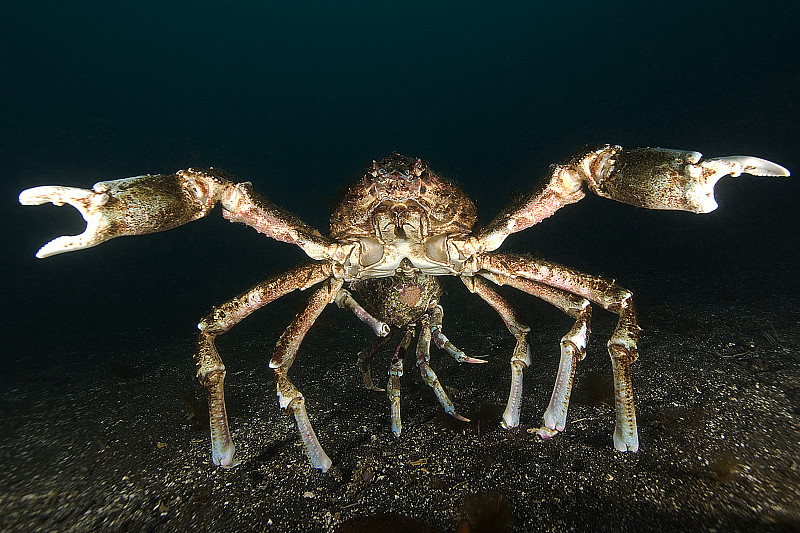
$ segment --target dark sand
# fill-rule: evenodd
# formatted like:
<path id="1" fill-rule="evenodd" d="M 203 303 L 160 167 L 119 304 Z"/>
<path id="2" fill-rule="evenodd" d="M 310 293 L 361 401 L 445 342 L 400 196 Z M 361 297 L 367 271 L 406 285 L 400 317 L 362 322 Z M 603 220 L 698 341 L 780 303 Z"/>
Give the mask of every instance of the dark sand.
<path id="1" fill-rule="evenodd" d="M 704 270 L 672 276 L 628 276 L 622 284 L 635 291 L 644 331 L 634 372 L 641 449 L 637 454 L 614 452 L 610 441 L 613 427 L 612 382 L 605 346 L 615 319 L 596 308 L 588 358 L 579 366 L 566 432 L 545 443 L 532 434 L 547 404 L 557 364 L 559 338 L 570 328 L 570 320 L 549 306 L 518 294 L 506 293 L 526 311 L 535 363 L 526 375 L 521 429 L 506 432 L 498 422 L 507 394 L 512 339 L 495 313 L 453 280 L 445 285 L 445 334 L 472 355 L 489 357 L 489 365 L 460 366 L 434 349 L 432 363 L 461 411 L 474 421 L 460 426 L 449 421 L 409 360 L 403 382 L 403 434 L 398 441 L 389 430 L 386 396 L 361 387 L 354 354 L 372 340 L 370 332 L 345 311 L 329 307 L 308 335 L 291 375 L 307 399 L 310 417 L 335 466 L 326 475 L 310 467 L 290 419 L 279 410 L 266 360 L 288 316 L 302 301 L 298 295 L 269 306 L 220 339 L 218 345 L 229 370 L 226 385 L 230 421 L 241 465 L 228 471 L 211 466 L 204 391 L 193 379 L 193 334 L 120 330 L 58 343 L 29 339 L 24 363 L 4 373 L 0 446 L 0 531 L 334 531 L 350 518 L 391 513 L 416 518 L 441 531 L 452 532 L 465 519 L 473 531 L 800 531 L 800 313 L 794 264 L 728 279 Z M 383 384 L 389 349 L 374 359 L 374 374 Z M 401 522 L 390 517 L 378 531 L 426 531 L 400 528 Z"/>

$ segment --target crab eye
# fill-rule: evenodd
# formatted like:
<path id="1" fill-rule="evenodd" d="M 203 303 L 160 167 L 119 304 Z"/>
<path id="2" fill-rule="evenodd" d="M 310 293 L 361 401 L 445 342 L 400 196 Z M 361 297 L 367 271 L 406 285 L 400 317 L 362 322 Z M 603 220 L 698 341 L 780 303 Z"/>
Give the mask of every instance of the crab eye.
<path id="1" fill-rule="evenodd" d="M 421 159 L 417 159 L 414 164 L 412 171 L 415 176 L 420 177 L 427 169 L 427 164 L 423 161 Z"/>

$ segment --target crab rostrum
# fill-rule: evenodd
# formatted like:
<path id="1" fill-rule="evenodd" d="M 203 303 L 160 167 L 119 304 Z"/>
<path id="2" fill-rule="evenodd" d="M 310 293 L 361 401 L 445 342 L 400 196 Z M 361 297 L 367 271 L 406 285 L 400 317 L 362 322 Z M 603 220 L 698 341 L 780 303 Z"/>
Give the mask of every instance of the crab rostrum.
<path id="1" fill-rule="evenodd" d="M 38 251 L 37 258 L 90 247 L 118 236 L 144 234 L 170 229 L 205 216 L 219 202 L 227 219 L 249 225 L 269 237 L 299 246 L 313 261 L 267 279 L 229 301 L 215 307 L 198 325 L 200 333 L 195 354 L 198 379 L 208 389 L 213 463 L 226 468 L 237 464 L 226 413 L 223 388 L 225 368 L 213 341 L 257 309 L 294 290 L 313 289 L 307 304 L 292 320 L 278 341 L 269 365 L 274 369 L 280 406 L 294 419 L 312 465 L 324 471 L 332 464 L 318 440 L 307 415 L 304 397 L 287 376 L 304 336 L 325 307 L 332 303 L 350 310 L 380 337 L 357 356 L 365 387 L 377 390 L 370 373 L 370 358 L 396 333 L 403 333 L 390 365 L 387 388 L 393 434 L 401 435 L 400 384 L 405 356 L 416 335 L 416 366 L 447 413 L 462 420 L 429 363 L 430 341 L 462 363 L 481 363 L 454 346 L 442 332 L 443 311 L 438 276 L 456 276 L 499 314 L 517 343 L 511 356 L 511 387 L 501 425 L 507 429 L 519 426 L 523 371 L 531 364 L 526 325 L 494 286 L 507 285 L 547 301 L 574 319 L 574 325 L 561 339 L 561 359 L 552 395 L 538 435 L 547 439 L 564 429 L 576 363 L 584 358 L 590 328 L 591 302 L 619 316 L 608 346 L 615 383 L 616 423 L 612 442 L 618 451 L 639 450 L 630 367 L 637 358 L 638 327 L 631 292 L 609 280 L 529 256 L 495 252 L 509 235 L 535 225 L 564 206 L 581 200 L 587 189 L 600 196 L 641 207 L 705 213 L 716 209 L 712 187 L 725 175 L 789 176 L 787 169 L 757 157 L 737 156 L 704 159 L 698 152 L 651 148 L 625 150 L 613 144 L 583 151 L 551 169 L 539 185 L 517 199 L 484 228 L 475 230 L 476 206 L 459 186 L 435 174 L 424 161 L 395 153 L 371 165 L 333 212 L 329 236 L 324 235 L 254 191 L 250 182 L 237 183 L 219 170 L 185 170 L 168 175 L 148 175 L 96 183 L 92 190 L 46 185 L 23 191 L 18 198 L 22 204 L 67 203 L 78 209 L 88 223 L 84 234 L 56 238 Z"/>

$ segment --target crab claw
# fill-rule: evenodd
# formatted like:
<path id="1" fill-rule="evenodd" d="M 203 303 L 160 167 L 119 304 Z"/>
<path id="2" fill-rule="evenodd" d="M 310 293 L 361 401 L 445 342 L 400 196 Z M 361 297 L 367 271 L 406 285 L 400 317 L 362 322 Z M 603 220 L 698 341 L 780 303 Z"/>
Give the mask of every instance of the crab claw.
<path id="1" fill-rule="evenodd" d="M 109 201 L 109 195 L 103 192 L 78 188 L 59 186 L 39 186 L 22 191 L 19 196 L 19 202 L 24 205 L 38 205 L 49 202 L 60 206 L 66 203 L 76 208 L 81 214 L 87 223 L 86 229 L 83 233 L 73 236 L 60 236 L 41 247 L 36 255 L 39 259 L 65 252 L 92 247 L 110 238 L 102 234 L 109 224 L 101 214 L 101 207 Z"/>
<path id="2" fill-rule="evenodd" d="M 22 191 L 18 197 L 22 205 L 37 205 L 50 202 L 56 205 L 70 204 L 79 211 L 88 224 L 86 230 L 80 235 L 58 237 L 41 248 L 35 256 L 42 258 L 57 254 L 91 247 L 116 237 L 152 233 L 173 228 L 205 216 L 231 184 L 215 171 L 196 171 L 192 169 L 169 175 L 145 175 L 96 183 L 91 190 L 60 186 L 41 186 Z"/>
<path id="3" fill-rule="evenodd" d="M 626 151 L 617 146 L 607 146 L 582 160 L 588 170 L 586 177 L 588 187 L 598 195 L 632 205 L 653 209 L 682 210 L 697 213 L 709 213 L 718 207 L 714 197 L 714 187 L 719 179 L 727 175 L 738 176 L 744 173 L 759 176 L 781 177 L 791 175 L 786 168 L 767 160 L 750 156 L 730 156 L 704 159 L 700 152 L 657 148 L 645 148 Z"/>
<path id="4" fill-rule="evenodd" d="M 714 198 L 714 186 L 719 179 L 727 175 L 737 177 L 744 173 L 756 176 L 779 177 L 786 177 L 790 176 L 789 170 L 771 161 L 751 156 L 725 156 L 700 161 L 694 165 L 687 166 L 687 174 L 698 179 L 703 185 L 697 196 L 701 214 L 715 210 L 718 206 Z"/>

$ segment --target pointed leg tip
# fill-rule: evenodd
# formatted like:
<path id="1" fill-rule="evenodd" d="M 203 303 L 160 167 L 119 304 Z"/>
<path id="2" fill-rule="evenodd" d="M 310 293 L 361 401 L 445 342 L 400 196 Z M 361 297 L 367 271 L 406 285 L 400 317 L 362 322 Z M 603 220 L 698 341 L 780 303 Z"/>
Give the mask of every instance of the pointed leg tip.
<path id="1" fill-rule="evenodd" d="M 625 437 L 615 432 L 614 435 L 614 447 L 617 451 L 624 452 L 638 452 L 639 446 L 638 433 Z"/>
<path id="2" fill-rule="evenodd" d="M 620 445 L 615 445 L 615 449 L 620 452 L 630 452 L 637 453 L 639 448 L 638 443 L 634 443 L 636 444 L 628 445 L 624 444 Z"/>
<path id="3" fill-rule="evenodd" d="M 501 426 L 505 429 L 513 429 L 519 427 L 519 422 L 518 418 L 508 417 L 504 416 L 501 422 Z"/>
<path id="4" fill-rule="evenodd" d="M 239 458 L 235 458 L 228 464 L 222 464 L 218 465 L 222 468 L 227 469 L 231 469 L 241 464 L 241 460 L 237 459 Z"/>
<path id="5" fill-rule="evenodd" d="M 566 421 L 566 412 L 562 415 L 557 413 L 555 414 L 548 409 L 545 413 L 543 417 L 543 427 L 555 432 L 554 434 L 562 431 L 565 429 Z"/>
<path id="6" fill-rule="evenodd" d="M 235 455 L 235 448 L 233 444 L 226 445 L 228 446 L 223 446 L 219 449 L 212 449 L 212 463 L 216 466 L 227 469 L 233 468 L 242 463 Z"/>
<path id="7" fill-rule="evenodd" d="M 317 469 L 319 469 L 322 473 L 326 473 L 332 466 L 332 462 L 330 458 L 325 454 L 324 457 L 320 458 L 312 459 L 312 466 Z"/>
<path id="8" fill-rule="evenodd" d="M 536 434 L 543 440 L 548 440 L 553 437 L 559 433 L 559 430 L 553 429 L 543 426 L 536 430 Z"/>
<path id="9" fill-rule="evenodd" d="M 316 440 L 316 435 L 314 438 L 306 442 L 304 438 L 304 443 L 306 446 L 306 454 L 312 466 L 316 469 L 320 470 L 324 473 L 332 466 L 332 462 L 325 452 Z"/>

